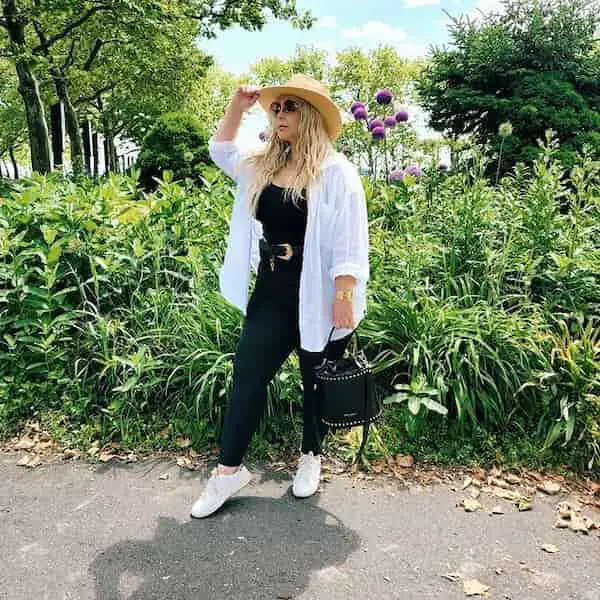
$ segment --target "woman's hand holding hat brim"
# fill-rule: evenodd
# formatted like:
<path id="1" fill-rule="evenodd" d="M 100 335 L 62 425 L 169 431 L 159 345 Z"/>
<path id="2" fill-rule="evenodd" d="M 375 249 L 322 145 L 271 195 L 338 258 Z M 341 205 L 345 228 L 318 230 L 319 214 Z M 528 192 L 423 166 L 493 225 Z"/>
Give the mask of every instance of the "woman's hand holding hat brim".
<path id="1" fill-rule="evenodd" d="M 257 86 L 249 85 L 243 85 L 238 87 L 233 98 L 234 103 L 244 112 L 248 110 L 257 102 L 260 95 L 260 90 Z"/>

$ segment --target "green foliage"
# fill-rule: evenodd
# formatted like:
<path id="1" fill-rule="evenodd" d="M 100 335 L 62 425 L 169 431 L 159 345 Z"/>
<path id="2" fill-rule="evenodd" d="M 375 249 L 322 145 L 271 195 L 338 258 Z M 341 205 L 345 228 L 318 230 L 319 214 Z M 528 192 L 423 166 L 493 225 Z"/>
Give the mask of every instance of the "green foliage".
<path id="1" fill-rule="evenodd" d="M 385 420 L 376 427 L 366 450 L 369 460 L 407 450 L 426 460 L 492 460 L 501 447 L 508 463 L 522 457 L 539 466 L 567 457 L 578 469 L 597 468 L 600 460 L 600 228 L 600 165 L 586 150 L 566 175 L 551 137 L 532 167 L 521 167 L 493 187 L 485 177 L 487 161 L 478 147 L 451 173 L 431 171 L 410 185 L 395 188 L 365 180 L 370 221 L 372 279 L 369 288 L 369 314 L 359 329 L 367 354 L 375 361 L 377 392 L 389 401 Z M 230 181 L 209 166 L 202 171 L 202 186 L 187 188 L 166 178 L 152 194 L 138 194 L 134 178 L 112 176 L 98 184 L 85 180 L 77 184 L 57 177 L 35 177 L 14 186 L 0 203 L 0 434 L 7 435 L 25 418 L 41 414 L 63 435 L 121 441 L 121 445 L 172 447 L 177 436 L 188 435 L 196 448 L 211 448 L 217 442 L 232 375 L 232 361 L 243 318 L 218 294 L 218 269 L 222 263 L 233 192 Z M 253 440 L 252 451 L 257 457 L 292 448 L 297 434 L 302 392 L 295 353 L 269 385 L 267 418 Z M 356 431 L 329 439 L 332 449 L 350 458 L 360 440 Z"/>
<path id="2" fill-rule="evenodd" d="M 209 135 L 202 121 L 192 115 L 176 112 L 172 112 L 162 115 L 144 139 L 137 163 L 140 169 L 140 183 L 146 191 L 154 190 L 157 185 L 157 179 L 163 179 L 163 171 L 170 171 L 175 181 L 188 178 L 198 182 L 200 175 L 201 167 L 211 163 L 208 151 L 208 141 Z"/>
<path id="3" fill-rule="evenodd" d="M 561 143 L 559 158 L 565 167 L 573 167 L 585 143 L 591 147 L 596 156 L 600 155 L 600 137 L 597 133 L 600 123 L 600 49 L 594 44 L 597 21 L 597 8 L 587 0 L 548 2 L 540 0 L 504 0 L 502 14 L 489 14 L 479 23 L 464 18 L 452 19 L 450 30 L 454 45 L 450 48 L 434 49 L 431 60 L 424 70 L 418 86 L 423 105 L 431 113 L 431 125 L 440 131 L 456 136 L 472 132 L 481 144 L 488 144 L 492 156 L 497 156 L 503 144 L 501 172 L 507 172 L 521 160 L 530 165 L 539 153 L 538 141 L 547 129 L 553 129 Z M 503 140 L 498 135 L 498 126 L 505 121 L 513 123 L 513 135 Z"/>

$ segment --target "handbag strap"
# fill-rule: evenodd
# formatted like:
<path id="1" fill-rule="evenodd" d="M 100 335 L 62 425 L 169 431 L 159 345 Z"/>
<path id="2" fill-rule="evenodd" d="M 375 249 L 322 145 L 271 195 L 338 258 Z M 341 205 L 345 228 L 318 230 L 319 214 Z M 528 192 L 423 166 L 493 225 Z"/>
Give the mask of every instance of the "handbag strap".
<path id="1" fill-rule="evenodd" d="M 351 332 L 351 336 L 354 333 L 357 341 L 357 345 L 359 350 L 362 350 L 362 345 L 360 341 L 360 338 L 358 334 L 358 327 Z M 331 330 L 327 341 L 326 346 L 327 347 L 331 341 L 331 337 L 336 327 L 334 325 Z"/>

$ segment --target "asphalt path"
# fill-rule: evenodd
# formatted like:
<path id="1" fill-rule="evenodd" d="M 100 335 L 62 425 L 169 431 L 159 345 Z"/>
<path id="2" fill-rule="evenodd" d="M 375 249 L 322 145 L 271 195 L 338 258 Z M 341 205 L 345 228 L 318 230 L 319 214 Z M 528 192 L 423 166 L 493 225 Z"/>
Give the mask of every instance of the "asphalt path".
<path id="1" fill-rule="evenodd" d="M 209 467 L 191 471 L 166 460 L 143 460 L 133 464 L 70 462 L 39 465 L 31 470 L 17 465 L 17 454 L 0 454 L 0 598 L 8 600 L 187 600 L 222 599 L 233 600 L 464 599 L 473 579 L 488 588 L 480 597 L 508 600 L 600 600 L 600 536 L 554 528 L 558 497 L 537 493 L 532 510 L 521 512 L 507 500 L 481 496 L 482 511 L 466 512 L 459 504 L 466 495 L 459 484 L 454 491 L 447 483 L 405 486 L 392 478 L 358 479 L 348 474 L 333 475 L 311 499 L 297 500 L 291 494 L 291 473 L 279 473 L 253 465 L 254 481 L 209 519 L 192 519 L 188 512 L 201 491 Z M 540 547 L 552 543 L 560 551 L 548 554 Z M 495 504 L 504 507 L 504 514 L 489 514 Z"/>

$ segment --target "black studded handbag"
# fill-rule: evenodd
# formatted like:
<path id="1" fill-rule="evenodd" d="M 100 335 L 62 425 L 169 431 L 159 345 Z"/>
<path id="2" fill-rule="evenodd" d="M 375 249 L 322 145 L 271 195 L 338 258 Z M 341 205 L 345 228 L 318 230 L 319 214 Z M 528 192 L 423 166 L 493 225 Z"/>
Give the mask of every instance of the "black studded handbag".
<path id="1" fill-rule="evenodd" d="M 354 355 L 350 354 L 339 359 L 329 359 L 325 357 L 321 363 L 315 367 L 315 388 L 319 396 L 322 407 L 321 414 L 322 421 L 335 429 L 340 428 L 348 428 L 359 425 L 363 425 L 363 436 L 361 446 L 354 461 L 359 461 L 367 440 L 370 423 L 379 418 L 382 412 L 382 407 L 375 390 L 372 366 L 363 351 L 358 333 L 355 329 L 358 350 Z M 335 328 L 334 326 L 329 334 L 328 345 Z"/>

